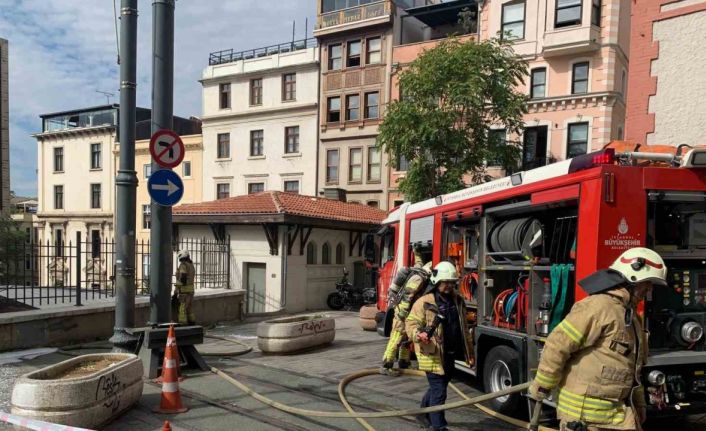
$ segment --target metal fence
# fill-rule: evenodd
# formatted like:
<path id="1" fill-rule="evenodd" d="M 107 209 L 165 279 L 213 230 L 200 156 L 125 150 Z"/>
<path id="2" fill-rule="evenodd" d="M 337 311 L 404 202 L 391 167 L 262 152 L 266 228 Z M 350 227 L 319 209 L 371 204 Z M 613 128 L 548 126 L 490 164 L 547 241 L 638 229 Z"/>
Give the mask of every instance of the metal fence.
<path id="1" fill-rule="evenodd" d="M 115 241 L 98 238 L 82 238 L 78 232 L 75 241 L 46 242 L 38 243 L 23 241 L 0 245 L 0 311 L 14 311 L 13 307 L 24 305 L 34 307 L 53 305 L 81 305 L 85 302 L 111 298 L 115 295 Z M 200 239 L 182 239 L 172 245 L 175 271 L 178 264 L 175 253 L 180 250 L 188 250 L 196 268 L 195 288 L 230 288 L 230 238 L 223 241 Z M 135 243 L 135 287 L 137 295 L 150 295 L 150 246 L 148 240 Z"/>
<path id="2" fill-rule="evenodd" d="M 275 54 L 291 52 L 310 48 L 317 47 L 317 40 L 314 38 L 295 41 L 259 48 L 241 51 L 236 51 L 230 49 L 213 52 L 209 54 L 209 65 L 216 65 L 243 60 L 247 60 L 255 58 L 263 57 Z"/>

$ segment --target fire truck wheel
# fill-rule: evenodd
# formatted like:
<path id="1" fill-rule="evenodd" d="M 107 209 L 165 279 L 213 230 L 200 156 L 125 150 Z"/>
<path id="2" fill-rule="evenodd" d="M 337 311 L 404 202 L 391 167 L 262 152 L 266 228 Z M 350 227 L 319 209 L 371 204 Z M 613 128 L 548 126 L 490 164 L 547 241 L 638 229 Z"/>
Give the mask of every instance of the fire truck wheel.
<path id="1" fill-rule="evenodd" d="M 518 353 L 510 347 L 501 345 L 493 348 L 489 351 L 483 365 L 483 382 L 485 391 L 488 393 L 496 392 L 520 383 L 519 378 L 520 357 Z M 492 409 L 500 413 L 510 415 L 516 413 L 519 409 L 521 398 L 521 394 L 512 394 L 512 395 L 496 398 L 490 402 Z"/>

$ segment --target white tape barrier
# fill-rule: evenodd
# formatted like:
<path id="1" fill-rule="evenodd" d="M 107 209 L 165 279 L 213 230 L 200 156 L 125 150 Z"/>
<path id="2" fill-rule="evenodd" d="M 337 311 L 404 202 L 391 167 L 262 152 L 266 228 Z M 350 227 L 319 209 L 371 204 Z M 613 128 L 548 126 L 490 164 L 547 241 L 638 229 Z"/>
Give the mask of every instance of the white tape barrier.
<path id="1" fill-rule="evenodd" d="M 16 425 L 28 429 L 38 431 L 94 431 L 87 429 L 55 424 L 41 421 L 33 420 L 18 416 L 3 412 L 0 412 L 0 421 Z"/>

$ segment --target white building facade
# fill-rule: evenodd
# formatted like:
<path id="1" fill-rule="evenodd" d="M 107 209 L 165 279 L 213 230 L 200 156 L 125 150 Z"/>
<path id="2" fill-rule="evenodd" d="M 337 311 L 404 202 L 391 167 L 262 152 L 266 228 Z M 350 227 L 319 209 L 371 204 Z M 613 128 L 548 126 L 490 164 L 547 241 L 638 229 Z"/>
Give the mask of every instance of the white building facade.
<path id="1" fill-rule="evenodd" d="M 239 53 L 227 52 L 213 53 L 201 81 L 203 88 L 203 199 L 207 201 L 234 196 L 271 190 L 293 192 L 313 195 L 316 191 L 319 65 L 318 51 L 313 40 L 307 40 Z"/>

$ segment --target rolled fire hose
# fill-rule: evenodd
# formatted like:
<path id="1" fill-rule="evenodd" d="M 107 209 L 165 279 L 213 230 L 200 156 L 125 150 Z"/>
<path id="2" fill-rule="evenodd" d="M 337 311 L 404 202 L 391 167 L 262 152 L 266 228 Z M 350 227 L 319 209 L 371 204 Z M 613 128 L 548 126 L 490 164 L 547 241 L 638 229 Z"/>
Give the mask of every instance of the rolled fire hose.
<path id="1" fill-rule="evenodd" d="M 308 417 L 346 418 L 355 419 L 368 431 L 376 431 L 363 419 L 405 416 L 411 416 L 475 405 L 482 411 L 494 417 L 519 427 L 527 429 L 530 424 L 498 413 L 478 404 L 492 399 L 526 390 L 531 386 L 529 382 L 514 386 L 501 391 L 470 398 L 451 383 L 451 388 L 461 396 L 464 400 L 431 407 L 388 411 L 359 413 L 354 411 L 345 397 L 345 387 L 353 381 L 362 377 L 379 374 L 379 369 L 366 369 L 347 376 L 341 381 L 338 388 L 339 396 L 348 412 L 340 412 L 309 410 L 290 406 L 272 400 L 254 391 L 244 384 L 213 366 L 211 371 L 247 394 L 266 405 L 291 414 Z M 399 370 L 402 375 L 421 376 L 426 373 L 416 370 L 406 370 Z M 539 427 L 539 431 L 557 431 L 550 428 Z"/>

